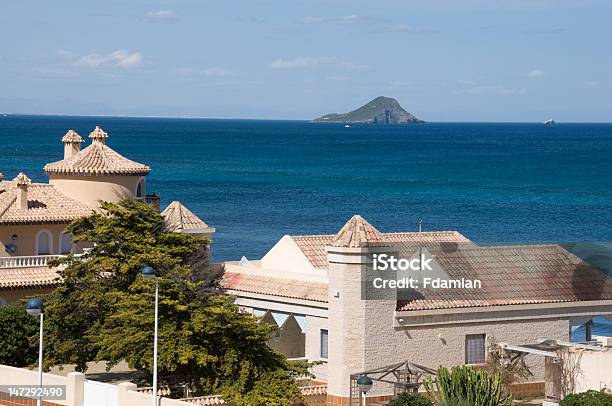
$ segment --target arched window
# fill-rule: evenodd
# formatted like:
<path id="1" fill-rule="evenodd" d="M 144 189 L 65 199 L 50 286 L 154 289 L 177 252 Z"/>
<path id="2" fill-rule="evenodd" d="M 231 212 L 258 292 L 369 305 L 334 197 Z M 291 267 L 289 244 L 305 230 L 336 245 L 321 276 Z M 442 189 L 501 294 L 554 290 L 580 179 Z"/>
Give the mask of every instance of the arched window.
<path id="1" fill-rule="evenodd" d="M 0 307 L 4 307 L 7 306 L 8 302 L 7 300 L 2 297 L 0 297 Z"/>
<path id="2" fill-rule="evenodd" d="M 135 195 L 138 198 L 143 198 L 144 196 L 144 180 L 142 179 L 138 182 Z"/>
<path id="3" fill-rule="evenodd" d="M 63 254 L 67 254 L 71 252 L 73 247 L 72 236 L 69 234 L 62 232 L 60 235 L 60 253 Z"/>
<path id="4" fill-rule="evenodd" d="M 52 252 L 52 236 L 50 230 L 42 230 L 38 232 L 36 239 L 36 255 L 50 255 Z"/>

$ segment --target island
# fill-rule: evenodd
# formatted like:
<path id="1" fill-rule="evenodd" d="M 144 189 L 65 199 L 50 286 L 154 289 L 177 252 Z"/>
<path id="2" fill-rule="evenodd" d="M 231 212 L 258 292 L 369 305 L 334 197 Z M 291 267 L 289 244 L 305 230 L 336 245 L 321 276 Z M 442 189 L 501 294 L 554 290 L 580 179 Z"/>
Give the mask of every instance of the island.
<path id="1" fill-rule="evenodd" d="M 355 123 L 388 124 L 403 124 L 424 123 L 424 122 L 402 108 L 397 99 L 380 96 L 355 110 L 347 113 L 340 114 L 336 113 L 328 114 L 313 120 L 313 122 Z"/>

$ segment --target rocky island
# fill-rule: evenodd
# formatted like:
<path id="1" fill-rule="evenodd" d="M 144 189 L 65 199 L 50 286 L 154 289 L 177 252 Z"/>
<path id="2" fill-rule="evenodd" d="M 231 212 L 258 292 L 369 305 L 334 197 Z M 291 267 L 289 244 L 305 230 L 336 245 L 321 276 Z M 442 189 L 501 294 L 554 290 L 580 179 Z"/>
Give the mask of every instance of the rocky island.
<path id="1" fill-rule="evenodd" d="M 401 124 L 422 123 L 424 122 L 402 108 L 396 99 L 380 96 L 357 109 L 347 113 L 340 114 L 336 113 L 328 114 L 313 120 L 313 122 L 357 123 L 386 124 Z"/>

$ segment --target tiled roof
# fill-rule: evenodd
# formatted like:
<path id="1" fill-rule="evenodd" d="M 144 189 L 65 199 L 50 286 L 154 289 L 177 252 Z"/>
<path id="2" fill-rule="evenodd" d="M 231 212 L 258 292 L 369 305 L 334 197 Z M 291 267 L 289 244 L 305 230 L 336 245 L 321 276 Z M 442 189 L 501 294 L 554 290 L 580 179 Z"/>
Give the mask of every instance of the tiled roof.
<path id="1" fill-rule="evenodd" d="M 135 162 L 124 157 L 106 145 L 103 141 L 109 136 L 101 129 L 98 126 L 90 135 L 93 141 L 93 143 L 69 158 L 45 165 L 44 169 L 47 174 L 53 173 L 58 174 L 77 175 L 146 175 L 150 172 L 150 168 L 146 165 Z"/>
<path id="2" fill-rule="evenodd" d="M 63 136 L 62 141 L 64 143 L 80 143 L 84 142 L 83 138 L 75 131 L 71 129 Z"/>
<path id="3" fill-rule="evenodd" d="M 13 182 L 18 186 L 26 186 L 31 184 L 32 182 L 30 178 L 26 176 L 23 172 L 20 172 L 17 176 L 17 177 L 13 179 Z"/>
<path id="4" fill-rule="evenodd" d="M 28 210 L 22 210 L 17 207 L 17 187 L 15 182 L 0 182 L 0 225 L 15 224 L 60 223 L 65 223 L 77 218 L 91 213 L 91 208 L 82 203 L 68 197 L 59 192 L 53 185 L 33 183 L 27 186 L 27 190 Z"/>
<path id="5" fill-rule="evenodd" d="M 331 246 L 342 247 L 364 247 L 383 246 L 387 243 L 381 233 L 362 217 L 358 215 L 354 215 L 341 229 L 334 237 L 331 242 Z"/>
<path id="6" fill-rule="evenodd" d="M 569 302 L 592 300 L 612 300 L 612 279 L 599 270 L 590 266 L 577 257 L 558 245 L 525 245 L 521 246 L 482 247 L 454 250 L 432 250 L 432 255 L 451 279 L 479 279 L 482 283 L 482 289 L 417 289 L 411 293 L 403 292 L 413 299 L 398 301 L 398 310 L 414 310 L 471 307 L 540 303 Z"/>
<path id="7" fill-rule="evenodd" d="M 173 232 L 195 231 L 211 229 L 208 225 L 178 201 L 173 201 L 165 208 L 161 214 L 165 221 L 166 231 Z"/>
<path id="8" fill-rule="evenodd" d="M 54 286 L 60 282 L 60 277 L 57 271 L 57 268 L 50 268 L 46 266 L 41 267 L 21 268 L 12 268 L 0 269 L 0 288 L 17 288 Z"/>
<path id="9" fill-rule="evenodd" d="M 415 232 L 393 233 L 382 233 L 383 238 L 388 242 L 392 244 L 403 246 L 413 247 L 420 243 L 429 246 L 432 244 L 472 244 L 471 241 L 457 231 L 438 231 L 436 232 Z M 320 269 L 327 269 L 328 265 L 327 256 L 325 245 L 331 245 L 334 235 L 308 235 L 306 236 L 291 236 L 291 237 L 311 263 L 313 267 Z"/>
<path id="10" fill-rule="evenodd" d="M 250 275 L 246 272 L 234 272 L 226 271 L 223 276 L 222 282 L 222 286 L 227 289 L 244 292 L 263 294 L 298 299 L 311 300 L 321 302 L 327 302 L 328 292 L 327 284 L 309 281 L 298 280 L 275 277 L 268 277 L 260 275 Z"/>
<path id="11" fill-rule="evenodd" d="M 89 138 L 93 140 L 104 140 L 108 137 L 108 133 L 107 133 L 98 126 L 96 126 L 94 130 L 89 134 Z"/>

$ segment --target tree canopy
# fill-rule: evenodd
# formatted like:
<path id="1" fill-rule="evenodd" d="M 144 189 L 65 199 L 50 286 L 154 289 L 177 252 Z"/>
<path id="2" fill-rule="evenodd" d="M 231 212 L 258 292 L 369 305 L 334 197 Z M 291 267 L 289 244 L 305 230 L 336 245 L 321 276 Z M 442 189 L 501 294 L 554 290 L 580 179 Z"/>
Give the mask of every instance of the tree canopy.
<path id="1" fill-rule="evenodd" d="M 38 355 L 38 336 L 39 328 L 38 319 L 27 314 L 23 305 L 19 304 L 12 304 L 4 307 L 0 307 L 0 364 L 8 365 L 18 367 L 24 367 L 36 362 Z"/>
<path id="2" fill-rule="evenodd" d="M 106 360 L 110 366 L 124 360 L 133 368 L 152 374 L 153 356 L 154 291 L 155 283 L 139 276 L 143 265 L 150 265 L 159 272 L 159 329 L 158 374 L 161 382 L 185 383 L 197 394 L 223 394 L 238 405 L 290 404 L 291 400 L 301 398 L 294 379 L 294 375 L 307 373 L 306 364 L 293 364 L 266 344 L 272 328 L 250 315 L 240 312 L 230 296 L 223 294 L 217 285 L 217 277 L 207 262 L 209 241 L 191 235 L 165 232 L 162 215 L 148 205 L 132 201 L 125 201 L 119 204 L 103 203 L 101 212 L 75 220 L 67 228 L 77 241 L 85 242 L 92 247 L 81 257 L 70 255 L 60 261 L 65 268 L 61 272 L 62 284 L 46 298 L 47 326 L 46 364 L 51 365 L 69 363 L 76 364 L 78 370 L 85 370 L 87 361 Z M 283 389 L 276 402 L 271 403 L 260 395 L 262 382 L 272 382 Z"/>

